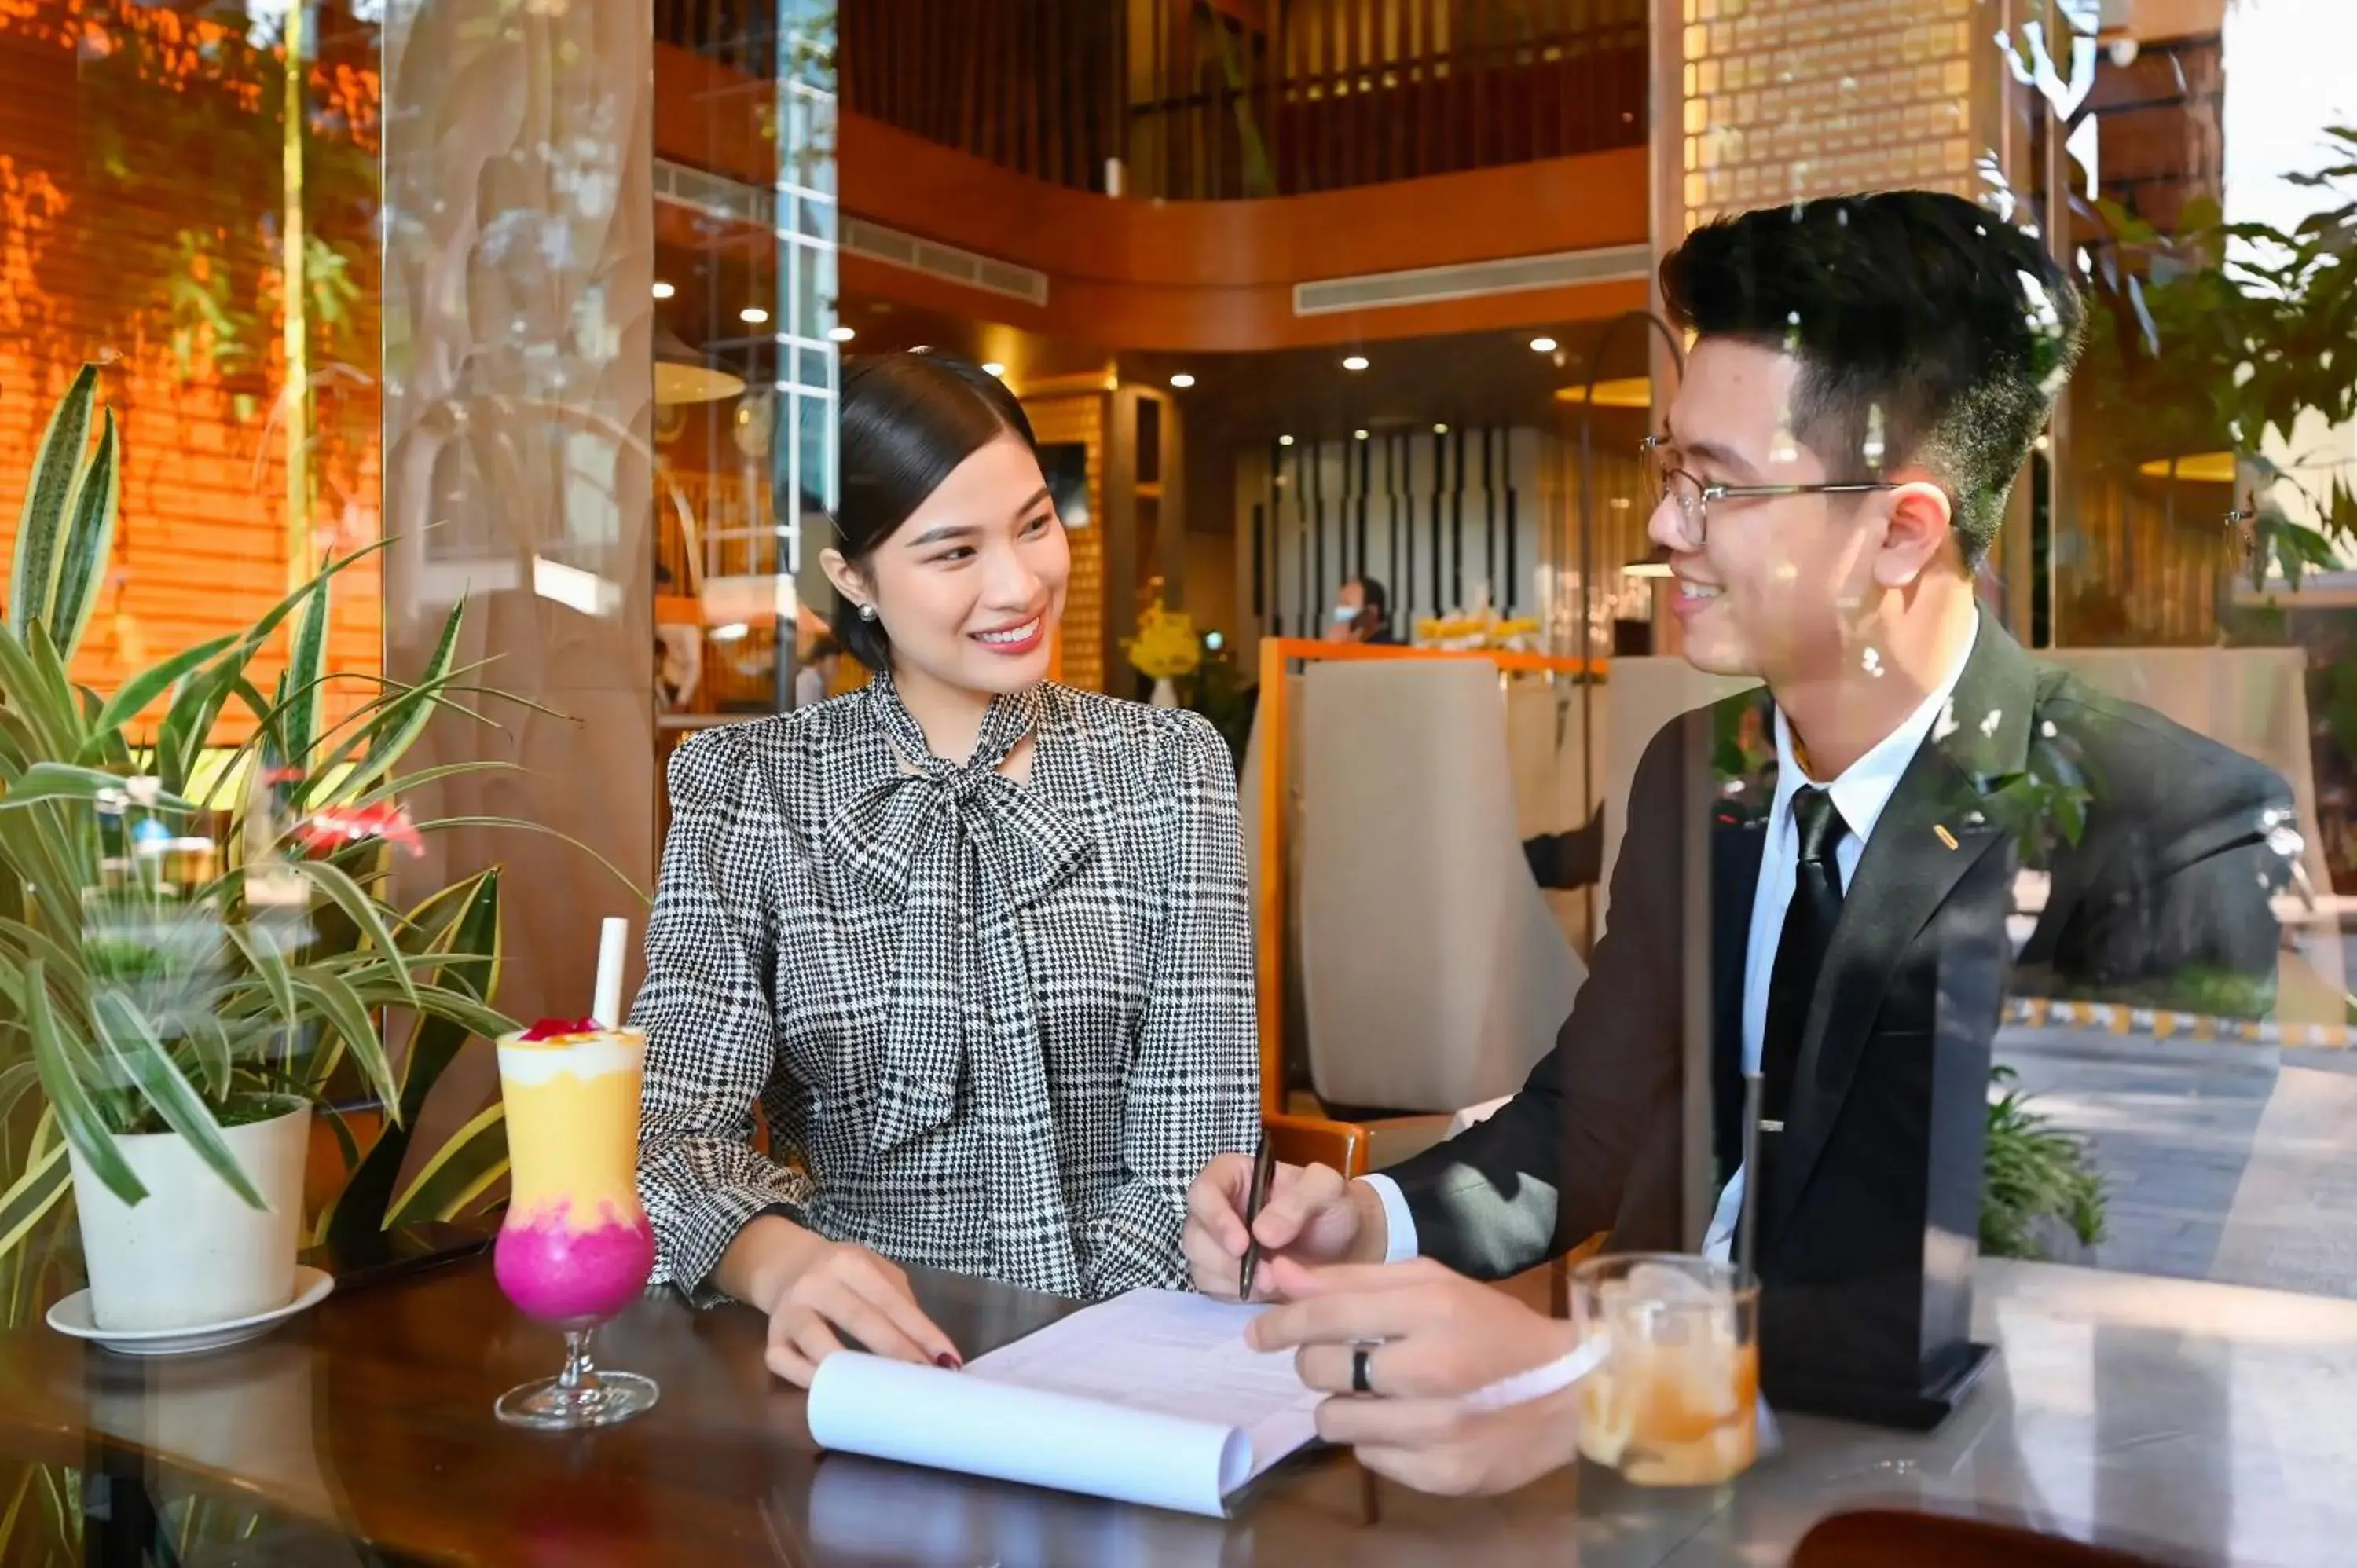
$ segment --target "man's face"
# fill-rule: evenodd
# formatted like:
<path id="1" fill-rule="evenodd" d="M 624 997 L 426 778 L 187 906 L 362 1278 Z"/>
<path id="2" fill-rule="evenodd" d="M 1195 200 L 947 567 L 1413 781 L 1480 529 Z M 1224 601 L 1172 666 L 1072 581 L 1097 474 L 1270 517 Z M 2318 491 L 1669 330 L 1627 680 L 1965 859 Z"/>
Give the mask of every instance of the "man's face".
<path id="1" fill-rule="evenodd" d="M 1872 595 L 1871 564 L 1888 510 L 1881 496 L 1800 495 L 1719 499 L 1703 507 L 1703 539 L 1698 546 L 1674 495 L 1657 506 L 1649 524 L 1649 536 L 1670 551 L 1676 582 L 1672 604 L 1683 625 L 1685 658 L 1697 667 L 1717 673 L 1760 676 L 1770 682 L 1822 677 L 1836 667 Z M 1790 409 L 1801 362 L 1788 354 L 1737 339 L 1706 337 L 1695 345 L 1667 416 L 1665 461 L 1704 488 L 1853 482 L 1870 477 L 1857 455 L 1837 455 L 1833 467 L 1792 434 Z"/>

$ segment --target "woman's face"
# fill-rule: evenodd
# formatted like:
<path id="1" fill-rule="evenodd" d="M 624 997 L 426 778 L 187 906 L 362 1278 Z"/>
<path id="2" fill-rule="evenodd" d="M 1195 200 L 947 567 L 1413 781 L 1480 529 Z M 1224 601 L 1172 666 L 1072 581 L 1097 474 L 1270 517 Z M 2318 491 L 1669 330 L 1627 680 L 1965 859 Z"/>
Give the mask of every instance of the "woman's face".
<path id="1" fill-rule="evenodd" d="M 829 550 L 822 561 L 839 591 L 858 602 L 873 604 L 891 644 L 896 676 L 918 673 L 957 689 L 994 694 L 1017 692 L 1045 679 L 1070 575 L 1070 548 L 1037 458 L 1026 443 L 1009 433 L 974 451 L 863 562 L 854 564 Z"/>

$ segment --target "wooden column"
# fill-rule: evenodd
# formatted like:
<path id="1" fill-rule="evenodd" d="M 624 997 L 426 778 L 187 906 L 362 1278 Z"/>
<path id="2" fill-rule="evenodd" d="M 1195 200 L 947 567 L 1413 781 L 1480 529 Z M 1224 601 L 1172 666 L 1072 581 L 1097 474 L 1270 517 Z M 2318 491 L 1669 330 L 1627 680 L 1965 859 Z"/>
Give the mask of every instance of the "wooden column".
<path id="1" fill-rule="evenodd" d="M 651 22 L 650 0 L 519 7 L 508 0 L 391 0 L 384 18 L 384 408 L 386 669 L 396 681 L 422 667 L 451 605 L 465 606 L 460 662 L 489 661 L 479 679 L 549 711 L 479 699 L 497 729 L 443 714 L 409 757 L 412 768 L 490 760 L 514 769 L 449 779 L 410 805 L 421 815 L 520 817 L 550 833 L 470 827 L 428 836 L 428 853 L 401 872 L 413 892 L 502 865 L 505 954 L 496 1002 L 522 1017 L 589 1009 L 599 916 L 626 915 L 641 932 L 646 906 L 597 855 L 642 888 L 653 880 L 655 804 L 651 643 Z M 488 1054 L 447 1090 L 479 1100 L 490 1084 Z"/>

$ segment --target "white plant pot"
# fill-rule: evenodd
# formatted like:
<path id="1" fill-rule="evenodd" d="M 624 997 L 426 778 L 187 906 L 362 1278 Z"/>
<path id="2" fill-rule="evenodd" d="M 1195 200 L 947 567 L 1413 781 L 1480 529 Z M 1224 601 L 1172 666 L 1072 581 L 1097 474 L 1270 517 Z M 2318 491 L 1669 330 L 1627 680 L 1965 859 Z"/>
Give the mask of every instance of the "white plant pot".
<path id="1" fill-rule="evenodd" d="M 186 1328 L 222 1322 L 282 1306 L 292 1298 L 311 1113 L 309 1104 L 289 1100 L 289 1111 L 272 1119 L 222 1128 L 224 1142 L 269 1207 L 259 1211 L 248 1206 L 177 1133 L 119 1136 L 115 1144 L 148 1194 L 137 1205 L 124 1205 L 70 1148 L 70 1158 L 94 1320 L 102 1329 L 126 1331 Z"/>
<path id="2" fill-rule="evenodd" d="M 1177 689 L 1173 682 L 1167 676 L 1156 680 L 1151 692 L 1150 702 L 1153 706 L 1174 708 L 1181 705 Z"/>

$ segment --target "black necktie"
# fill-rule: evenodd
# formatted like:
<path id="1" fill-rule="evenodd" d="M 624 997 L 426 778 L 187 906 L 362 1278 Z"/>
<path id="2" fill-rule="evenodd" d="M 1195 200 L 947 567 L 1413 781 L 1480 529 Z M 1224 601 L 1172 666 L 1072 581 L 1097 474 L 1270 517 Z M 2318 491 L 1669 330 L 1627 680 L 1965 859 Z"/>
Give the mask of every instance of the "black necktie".
<path id="1" fill-rule="evenodd" d="M 1835 851 L 1848 831 L 1826 789 L 1807 786 L 1797 792 L 1791 805 L 1799 842 L 1793 892 L 1784 918 L 1771 973 L 1761 1042 L 1762 1119 L 1772 1127 L 1782 1122 L 1788 1114 L 1811 1003 L 1841 911 L 1843 894 Z"/>

